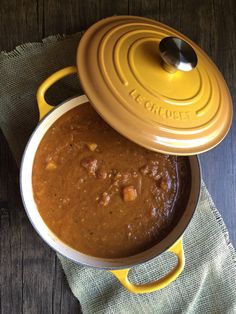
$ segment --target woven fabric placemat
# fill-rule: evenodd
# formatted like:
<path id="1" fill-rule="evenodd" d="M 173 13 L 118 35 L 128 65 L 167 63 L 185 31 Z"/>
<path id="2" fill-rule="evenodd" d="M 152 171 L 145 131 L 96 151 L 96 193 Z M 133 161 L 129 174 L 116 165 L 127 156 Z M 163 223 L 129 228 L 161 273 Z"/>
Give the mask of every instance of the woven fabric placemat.
<path id="1" fill-rule="evenodd" d="M 125 290 L 109 272 L 102 270 L 94 269 L 75 264 L 63 257 L 59 256 L 70 287 L 75 296 L 79 299 L 84 313 L 202 313 L 236 313 L 236 257 L 234 249 L 229 241 L 228 232 L 218 211 L 214 205 L 203 183 L 200 202 L 192 220 L 184 234 L 184 247 L 186 258 L 186 266 L 180 277 L 165 289 L 150 294 L 138 295 L 132 294 Z M 0 126 L 8 142 L 18 166 L 25 146 L 31 133 L 38 123 L 38 113 L 35 95 L 38 87 L 42 81 L 55 71 L 69 65 L 74 65 L 77 46 L 82 34 L 78 33 L 65 39 L 57 36 L 47 38 L 41 43 L 33 43 L 20 46 L 10 53 L 0 53 Z M 154 280 L 169 270 L 175 264 L 175 258 L 169 253 L 165 253 L 160 256 L 142 265 L 132 268 L 130 279 L 137 282 Z M 72 96 L 83 93 L 75 75 L 62 80 L 49 90 L 47 97 L 50 103 L 57 104 Z"/>

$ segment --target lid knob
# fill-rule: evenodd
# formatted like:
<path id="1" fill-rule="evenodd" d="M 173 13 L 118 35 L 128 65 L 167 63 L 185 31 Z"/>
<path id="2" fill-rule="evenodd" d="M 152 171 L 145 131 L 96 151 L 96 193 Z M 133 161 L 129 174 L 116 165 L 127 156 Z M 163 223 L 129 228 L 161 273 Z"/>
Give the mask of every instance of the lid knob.
<path id="1" fill-rule="evenodd" d="M 162 39 L 159 45 L 160 53 L 162 60 L 162 64 L 164 69 L 170 73 L 176 72 L 177 70 L 182 71 L 190 71 L 196 67 L 197 63 L 197 56 L 194 50 L 191 45 L 190 45 L 185 41 L 179 38 L 175 37 L 166 37 Z"/>

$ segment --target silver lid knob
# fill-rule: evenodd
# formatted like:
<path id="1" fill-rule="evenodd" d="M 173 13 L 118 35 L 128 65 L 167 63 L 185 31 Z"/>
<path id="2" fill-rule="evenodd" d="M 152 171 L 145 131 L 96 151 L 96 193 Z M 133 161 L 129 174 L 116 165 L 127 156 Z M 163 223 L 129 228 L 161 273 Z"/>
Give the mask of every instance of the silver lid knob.
<path id="1" fill-rule="evenodd" d="M 183 40 L 179 38 L 175 37 L 167 37 L 162 39 L 159 45 L 160 54 L 162 59 L 162 64 L 164 69 L 169 72 L 172 73 L 176 72 L 177 70 L 182 71 L 190 71 L 196 67 L 197 63 L 197 56 L 192 46 Z"/>

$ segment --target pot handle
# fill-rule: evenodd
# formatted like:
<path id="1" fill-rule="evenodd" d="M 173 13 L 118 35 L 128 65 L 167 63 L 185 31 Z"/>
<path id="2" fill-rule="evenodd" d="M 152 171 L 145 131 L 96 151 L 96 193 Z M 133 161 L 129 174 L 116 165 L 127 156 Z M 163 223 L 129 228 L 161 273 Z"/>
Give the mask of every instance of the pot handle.
<path id="1" fill-rule="evenodd" d="M 141 294 L 153 292 L 161 289 L 167 286 L 179 276 L 182 272 L 185 264 L 185 260 L 183 248 L 182 238 L 181 238 L 167 251 L 174 253 L 178 258 L 178 262 L 175 268 L 168 273 L 162 278 L 157 280 L 150 283 L 143 284 L 139 285 L 134 284 L 129 281 L 128 276 L 130 269 L 113 270 L 109 270 L 120 282 L 126 289 L 133 293 Z"/>
<path id="2" fill-rule="evenodd" d="M 39 116 L 40 121 L 49 111 L 51 111 L 54 107 L 47 103 L 45 99 L 45 93 L 49 87 L 50 87 L 56 82 L 64 77 L 74 73 L 77 73 L 77 68 L 74 66 L 70 66 L 65 68 L 64 68 L 54 73 L 45 80 L 40 86 L 37 91 L 37 92 L 36 96 L 39 110 Z"/>

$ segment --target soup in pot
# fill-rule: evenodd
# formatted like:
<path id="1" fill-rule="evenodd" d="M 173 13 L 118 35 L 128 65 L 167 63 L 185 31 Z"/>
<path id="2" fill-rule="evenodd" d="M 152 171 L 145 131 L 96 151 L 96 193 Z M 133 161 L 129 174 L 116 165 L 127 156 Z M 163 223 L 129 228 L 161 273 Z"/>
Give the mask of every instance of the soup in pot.
<path id="1" fill-rule="evenodd" d="M 181 216 L 186 206 L 189 195 L 191 182 L 189 161 L 187 157 L 172 156 L 150 151 L 130 141 L 118 133 L 102 120 L 92 107 L 87 103 L 70 110 L 58 119 L 49 129 L 44 136 L 37 150 L 34 162 L 32 182 L 35 201 L 40 214 L 47 225 L 57 237 L 73 248 L 83 253 L 97 257 L 112 258 L 127 257 L 146 250 L 164 238 Z"/>

